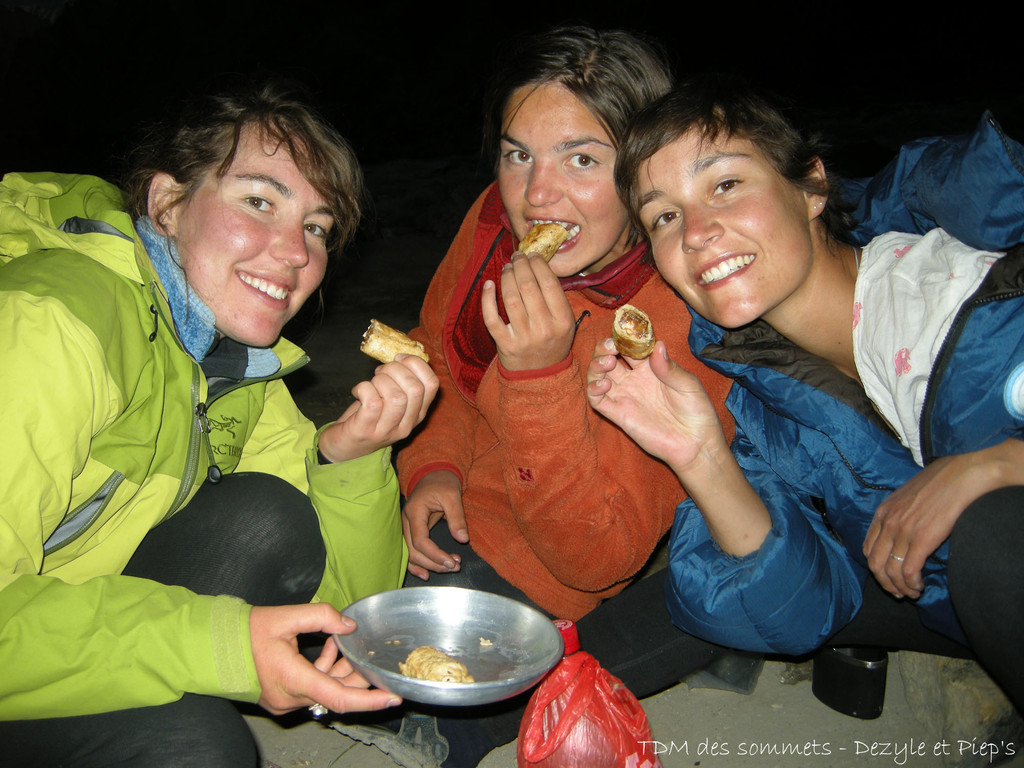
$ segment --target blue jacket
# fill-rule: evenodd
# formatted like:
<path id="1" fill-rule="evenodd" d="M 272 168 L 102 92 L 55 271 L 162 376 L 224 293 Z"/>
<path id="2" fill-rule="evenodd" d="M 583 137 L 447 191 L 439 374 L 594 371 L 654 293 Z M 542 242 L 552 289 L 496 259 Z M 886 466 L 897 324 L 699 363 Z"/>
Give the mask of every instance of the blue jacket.
<path id="1" fill-rule="evenodd" d="M 1024 219 L 1022 201 L 1024 194 L 1024 146 L 1005 134 L 991 113 L 986 111 L 979 120 L 973 133 L 920 139 L 904 145 L 894 159 L 879 173 L 869 179 L 843 180 L 843 196 L 856 204 L 855 216 L 860 224 L 852 235 L 860 245 L 883 232 L 896 231 L 921 234 L 939 227 L 970 246 L 982 250 L 1001 251 L 1024 240 Z"/>
<path id="2" fill-rule="evenodd" d="M 772 514 L 773 528 L 759 550 L 741 559 L 724 554 L 712 540 L 699 512 L 688 499 L 679 506 L 671 536 L 667 601 L 675 624 L 688 632 L 723 645 L 765 652 L 799 654 L 811 651 L 851 620 L 860 607 L 862 586 L 870 574 L 860 547 L 878 504 L 921 469 L 876 412 L 859 385 L 823 361 L 795 346 L 762 322 L 728 332 L 693 313 L 690 346 L 705 363 L 735 380 L 727 404 L 737 420 L 733 453 Z M 973 299 L 964 304 L 935 365 L 922 418 L 922 443 L 926 460 L 983 448 L 1011 437 L 1024 438 L 1024 416 L 1007 395 L 1016 386 L 1024 388 L 1024 248 L 1015 248 L 993 268 Z M 971 245 L 1002 250 L 1024 239 L 1024 182 L 1017 162 L 1024 154 L 986 115 L 973 137 L 960 140 L 959 153 L 938 152 L 938 145 L 951 146 L 948 139 L 935 140 L 927 163 L 928 144 L 914 143 L 912 162 L 903 153 L 877 180 L 877 186 L 915 184 L 938 190 L 952 168 L 971 165 L 962 154 L 981 150 L 989 160 L 974 170 L 997 176 L 1017 213 L 980 228 L 958 216 L 951 223 Z M 946 581 L 947 541 L 933 554 L 924 567 L 925 590 L 917 603 L 923 624 L 964 643 L 964 638 L 951 608 Z M 945 222 L 961 209 L 942 203 L 938 222 L 922 217 L 917 225 L 905 217 L 904 228 L 916 231 Z M 905 189 L 892 195 L 891 217 L 908 216 L 905 201 L 914 197 Z M 874 225 L 886 228 L 875 199 Z"/>

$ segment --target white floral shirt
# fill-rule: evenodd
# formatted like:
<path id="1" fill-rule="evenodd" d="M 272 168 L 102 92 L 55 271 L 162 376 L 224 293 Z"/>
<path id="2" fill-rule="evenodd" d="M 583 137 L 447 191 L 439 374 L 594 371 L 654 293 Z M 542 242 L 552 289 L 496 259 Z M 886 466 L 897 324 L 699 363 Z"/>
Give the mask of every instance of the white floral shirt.
<path id="1" fill-rule="evenodd" d="M 875 238 L 863 250 L 855 291 L 853 318 L 854 353 L 857 370 L 867 394 L 881 414 L 897 433 L 918 464 L 922 465 L 919 424 L 929 377 L 933 364 L 960 306 L 976 291 L 992 264 L 1004 254 L 974 250 L 940 229 L 935 229 L 923 236 L 893 232 Z"/>

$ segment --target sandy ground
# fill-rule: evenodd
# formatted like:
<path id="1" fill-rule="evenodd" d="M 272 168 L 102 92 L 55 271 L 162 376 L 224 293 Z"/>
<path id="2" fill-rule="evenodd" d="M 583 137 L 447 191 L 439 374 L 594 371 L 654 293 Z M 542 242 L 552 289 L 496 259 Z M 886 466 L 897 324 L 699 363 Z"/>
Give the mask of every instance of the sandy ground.
<path id="1" fill-rule="evenodd" d="M 942 729 L 918 721 L 905 698 L 897 654 L 890 654 L 885 705 L 881 716 L 873 720 L 858 719 L 833 711 L 814 698 L 809 679 L 792 681 L 792 667 L 779 661 L 766 662 L 754 691 L 750 695 L 707 688 L 689 688 L 686 683 L 643 701 L 663 768 L 699 767 L 704 768 L 886 768 L 890 766 L 941 768 L 950 765 L 941 754 L 959 755 L 957 743 L 944 748 Z M 264 750 L 265 758 L 284 768 L 394 768 L 390 758 L 375 748 L 352 741 L 322 724 L 299 717 L 285 724 L 266 718 L 250 717 L 251 724 Z M 491 753 L 479 768 L 516 768 L 515 742 Z M 962 756 L 976 760 L 975 765 L 988 765 L 987 760 L 971 753 L 981 751 L 977 745 L 967 745 Z M 1016 757 L 1002 765 L 1022 768 L 1024 758 Z"/>
<path id="2" fill-rule="evenodd" d="M 810 681 L 782 662 L 767 662 L 752 695 L 706 688 L 689 688 L 685 683 L 643 702 L 664 768 L 728 768 L 745 766 L 799 768 L 915 766 L 926 768 L 951 765 L 942 758 L 942 730 L 916 720 L 906 700 L 896 653 L 890 655 L 884 712 L 877 720 L 861 720 L 833 711 L 814 698 Z M 308 323 L 299 323 L 290 336 L 304 345 L 314 363 L 289 381 L 300 407 L 319 424 L 336 417 L 350 401 L 349 391 L 356 382 L 371 375 L 376 363 L 358 352 L 359 339 L 372 316 L 404 330 L 416 324 L 420 300 L 458 222 L 439 221 L 434 232 L 421 225 L 401 228 L 397 211 L 378 212 L 382 236 L 358 242 L 330 280 L 325 296 L 326 309 L 311 334 Z M 387 768 L 395 763 L 375 748 L 352 741 L 301 713 L 279 720 L 252 714 L 249 719 L 263 750 L 265 759 L 284 768 Z M 515 765 L 515 743 L 493 752 L 481 764 L 481 768 L 508 768 Z M 462 189 L 462 198 L 444 206 L 464 210 L 480 187 L 460 178 L 453 186 Z M 1024 766 L 1024 758 L 1017 758 L 1007 765 Z"/>

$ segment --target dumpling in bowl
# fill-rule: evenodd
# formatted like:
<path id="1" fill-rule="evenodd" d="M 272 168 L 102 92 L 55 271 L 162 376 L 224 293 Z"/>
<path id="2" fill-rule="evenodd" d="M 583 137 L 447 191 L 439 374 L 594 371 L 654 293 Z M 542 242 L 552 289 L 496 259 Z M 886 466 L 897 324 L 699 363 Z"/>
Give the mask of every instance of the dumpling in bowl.
<path id="1" fill-rule="evenodd" d="M 422 646 L 411 651 L 405 662 L 399 662 L 399 669 L 402 674 L 414 678 L 442 682 L 469 683 L 475 682 L 474 678 L 470 675 L 466 666 L 452 657 L 432 646 Z"/>

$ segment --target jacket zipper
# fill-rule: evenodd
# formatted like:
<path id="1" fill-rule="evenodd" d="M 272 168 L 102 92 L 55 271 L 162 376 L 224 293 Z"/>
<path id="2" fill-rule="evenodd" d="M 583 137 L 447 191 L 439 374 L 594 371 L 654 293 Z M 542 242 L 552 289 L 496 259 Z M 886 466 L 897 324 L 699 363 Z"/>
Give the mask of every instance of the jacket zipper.
<path id="1" fill-rule="evenodd" d="M 867 482 L 857 471 L 844 453 L 828 433 L 809 424 L 804 425 L 809 429 L 814 429 L 827 438 L 851 476 L 863 487 L 871 490 L 893 492 L 896 488 L 886 485 L 881 485 Z M 792 417 L 776 408 L 748 390 L 752 396 L 760 401 L 765 409 L 783 418 L 792 420 Z M 797 379 L 793 379 L 804 384 L 807 383 Z M 843 401 L 835 400 L 841 403 Z"/>
<path id="2" fill-rule="evenodd" d="M 222 476 L 222 472 L 217 464 L 209 439 L 209 435 L 212 430 L 207 414 L 208 406 L 224 395 L 235 390 L 248 385 L 265 381 L 271 381 L 282 377 L 303 366 L 309 362 L 308 356 L 302 355 L 297 361 L 287 368 L 283 368 L 271 376 L 246 379 L 221 390 L 214 395 L 209 396 L 206 403 L 200 402 L 195 407 L 198 425 L 209 459 L 209 467 L 207 473 L 207 480 L 211 483 L 218 483 Z"/>
<path id="3" fill-rule="evenodd" d="M 113 472 L 92 497 L 77 508 L 54 530 L 43 546 L 43 555 L 48 555 L 60 549 L 74 541 L 101 515 L 125 476 L 119 472 Z"/>
<path id="4" fill-rule="evenodd" d="M 211 428 L 207 413 L 209 404 L 230 392 L 247 385 L 281 378 L 309 363 L 309 357 L 304 354 L 286 368 L 283 368 L 271 376 L 247 379 L 226 388 L 207 398 L 205 402 L 200 399 L 201 385 L 201 366 L 197 363 L 193 363 L 191 389 L 192 411 L 195 416 L 194 425 L 190 432 L 189 445 L 178 491 L 162 520 L 166 520 L 178 510 L 188 496 L 198 473 L 200 452 L 205 449 L 209 462 L 206 478 L 212 483 L 220 482 L 222 472 L 217 464 L 209 439 Z M 150 310 L 155 316 L 164 314 L 164 304 L 155 300 Z M 153 282 L 151 289 L 155 296 L 161 296 L 157 284 Z M 175 343 L 186 353 L 176 333 L 172 333 Z M 173 322 L 164 317 L 164 325 L 169 328 L 173 328 Z M 149 339 L 155 341 L 157 327 Z"/>
<path id="5" fill-rule="evenodd" d="M 970 317 L 976 309 L 986 304 L 1024 296 L 1024 290 L 1007 290 L 988 296 L 971 300 L 962 305 L 944 339 L 926 383 L 919 428 L 919 438 L 922 451 L 922 461 L 926 467 L 935 458 L 932 446 L 931 433 L 926 426 L 931 423 L 931 416 L 934 409 L 933 391 L 943 377 L 950 358 L 957 345 L 957 341 L 962 333 Z"/>
<path id="6" fill-rule="evenodd" d="M 205 450 L 209 461 L 207 472 L 207 480 L 212 483 L 220 482 L 222 473 L 216 461 L 208 436 L 212 430 L 207 413 L 209 405 L 230 392 L 251 384 L 278 379 L 305 365 L 309 360 L 308 356 L 303 355 L 291 365 L 270 376 L 244 380 L 224 389 L 205 401 L 201 401 L 199 395 L 201 388 L 200 379 L 201 369 L 198 364 L 193 365 L 192 398 L 192 410 L 195 416 L 194 426 L 191 431 L 185 466 L 178 492 L 164 519 L 166 519 L 176 512 L 187 497 L 198 473 L 198 468 L 201 451 Z"/>
<path id="7" fill-rule="evenodd" d="M 205 416 L 205 406 L 200 400 L 199 394 L 200 390 L 199 369 L 198 365 L 194 365 L 192 371 L 192 380 L 190 388 L 192 404 L 192 411 L 196 414 L 196 418 L 190 431 L 188 447 L 186 453 L 186 459 L 176 496 L 161 521 L 165 520 L 177 511 L 190 492 L 197 473 L 200 452 L 205 435 L 203 428 L 206 420 L 206 430 L 210 428 Z"/>

